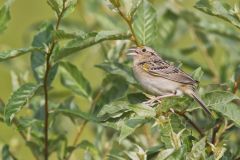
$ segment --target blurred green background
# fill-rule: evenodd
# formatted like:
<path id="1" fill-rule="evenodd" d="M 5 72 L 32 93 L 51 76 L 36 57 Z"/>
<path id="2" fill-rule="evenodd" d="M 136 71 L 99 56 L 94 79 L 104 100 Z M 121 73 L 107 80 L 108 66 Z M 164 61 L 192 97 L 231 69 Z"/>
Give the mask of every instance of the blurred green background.
<path id="1" fill-rule="evenodd" d="M 0 50 L 6 50 L 12 48 L 21 48 L 26 47 L 31 45 L 32 37 L 37 30 L 37 24 L 46 21 L 50 21 L 56 18 L 51 9 L 45 0 L 17 0 L 12 3 L 11 9 L 11 19 L 8 25 L 8 27 L 3 34 L 0 35 Z M 11 76 L 11 72 L 15 71 L 14 72 L 22 74 L 28 74 L 31 80 L 32 74 L 30 68 L 30 59 L 29 54 L 0 64 L 0 78 L 1 82 L 0 87 L 0 95 L 1 99 L 5 102 L 7 101 L 11 93 L 12 89 Z M 5 123 L 0 123 L 0 151 L 4 143 L 10 144 L 11 149 L 13 152 L 20 160 L 33 159 L 32 155 L 29 149 L 25 146 L 24 142 L 19 134 L 14 127 L 7 127 Z M 100 70 L 92 66 L 101 60 L 95 57 L 96 54 L 92 51 L 96 51 L 97 45 L 91 52 L 87 49 L 83 51 L 89 54 L 82 54 L 79 56 L 72 58 L 71 61 L 80 67 L 86 77 L 91 81 L 93 85 L 97 86 L 101 82 L 101 78 L 99 78 L 102 74 Z M 81 6 L 81 3 L 86 3 L 83 1 L 79 1 L 77 9 L 74 13 L 70 15 L 67 19 L 73 21 L 80 27 L 80 23 L 84 22 L 86 18 L 82 15 L 84 11 L 84 6 Z M 53 85 L 57 94 L 52 93 L 52 98 L 57 98 L 58 94 L 66 94 L 67 97 L 71 93 L 65 92 L 60 86 L 57 78 Z M 84 131 L 82 138 L 87 139 L 91 139 L 92 135 L 91 129 L 90 127 Z M 71 126 L 69 126 L 70 139 L 75 134 L 78 128 L 73 128 L 70 122 L 66 124 Z M 79 100 L 80 106 L 84 106 L 87 109 L 85 105 L 84 99 L 78 98 Z M 73 154 L 72 159 L 79 157 L 77 151 L 74 157 Z M 4 0 L 0 0 L 0 4 L 3 4 Z M 86 61 L 91 58 L 91 61 Z M 82 155 L 80 150 L 80 155 Z"/>
<path id="2" fill-rule="evenodd" d="M 22 48 L 31 44 L 32 38 L 37 29 L 37 24 L 46 21 L 50 21 L 55 19 L 54 13 L 48 5 L 46 0 L 15 0 L 11 7 L 11 19 L 5 32 L 0 35 L 0 51 L 12 48 Z M 111 23 L 107 23 L 106 17 L 114 19 L 121 25 L 126 27 L 121 29 L 126 31 L 127 27 L 120 17 L 113 13 L 104 5 L 105 1 L 103 0 L 79 0 L 77 8 L 75 12 L 65 20 L 66 23 L 71 22 L 75 25 L 72 26 L 73 29 L 79 29 L 85 31 L 100 30 L 107 30 L 114 29 L 114 27 Z M 100 85 L 104 73 L 99 69 L 93 66 L 102 61 L 102 56 L 98 54 L 100 45 L 96 45 L 96 46 L 83 50 L 84 54 L 77 54 L 74 56 L 70 56 L 69 60 L 78 66 L 85 76 L 91 83 L 93 88 L 95 88 Z M 32 79 L 32 74 L 30 68 L 30 61 L 29 54 L 20 57 L 0 64 L 0 97 L 5 103 L 10 95 L 12 88 L 11 73 L 15 72 L 18 74 L 28 74 L 30 79 Z M 0 123 L 0 151 L 3 144 L 8 143 L 10 146 L 13 153 L 21 160 L 28 159 L 32 159 L 32 156 L 29 150 L 25 145 L 23 141 L 14 127 L 7 127 L 4 123 Z M 50 91 L 51 98 L 56 100 L 60 97 L 66 95 L 67 97 L 71 93 L 63 89 L 59 84 L 59 77 L 53 83 L 54 91 Z M 85 130 L 81 139 L 86 139 L 93 140 L 94 135 L 91 129 L 91 124 Z M 76 97 L 79 105 L 83 110 L 87 110 L 88 102 L 80 97 Z M 197 2 L 193 0 L 182 0 L 185 7 L 191 10 L 195 10 L 192 6 Z M 74 136 L 78 128 L 74 128 L 70 122 L 68 130 L 70 139 Z M 186 37 L 179 43 L 175 44 L 176 47 L 186 46 L 190 40 Z M 157 6 L 159 6 L 165 0 L 151 0 L 155 4 L 155 9 L 158 10 Z M 199 53 L 192 56 L 199 61 L 204 61 Z M 225 60 L 220 56 L 216 56 L 214 61 L 219 63 Z M 79 151 L 71 158 L 76 159 L 83 153 Z M 222 51 L 219 47 L 216 52 L 220 55 Z M 3 4 L 4 0 L 0 0 L 0 4 Z M 234 2 L 234 0 L 230 0 L 229 2 Z M 102 20 L 106 23 L 101 23 Z"/>

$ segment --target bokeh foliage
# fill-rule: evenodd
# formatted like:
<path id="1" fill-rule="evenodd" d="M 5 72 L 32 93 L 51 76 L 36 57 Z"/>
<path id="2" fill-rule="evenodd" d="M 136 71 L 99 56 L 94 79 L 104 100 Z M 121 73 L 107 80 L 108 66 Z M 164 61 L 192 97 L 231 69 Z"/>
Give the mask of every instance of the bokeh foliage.
<path id="1" fill-rule="evenodd" d="M 130 160 L 199 159 L 240 159 L 240 129 L 240 100 L 239 96 L 240 70 L 240 31 L 240 2 L 232 3 L 228 1 L 211 0 L 200 0 L 191 6 L 186 6 L 186 2 L 179 0 L 164 1 L 150 0 L 90 0 L 86 1 L 68 0 L 48 0 L 47 3 L 55 16 L 54 20 L 49 20 L 36 24 L 34 28 L 36 32 L 29 47 L 0 51 L 0 63 L 6 63 L 12 59 L 24 55 L 29 55 L 31 74 L 29 80 L 21 74 L 13 74 L 12 78 L 13 86 L 13 91 L 7 102 L 0 99 L 0 121 L 16 128 L 35 159 L 48 159 L 44 155 L 52 159 L 66 160 L 74 158 L 74 154 L 80 149 L 83 153 L 74 159 L 95 160 L 107 159 L 112 160 Z M 131 66 L 131 60 L 126 54 L 128 48 L 136 45 L 145 45 L 155 48 L 163 58 L 174 62 L 178 66 L 191 73 L 196 80 L 200 81 L 199 92 L 214 116 L 209 118 L 192 99 L 185 96 L 181 97 L 167 98 L 152 108 L 142 103 L 148 99 L 132 75 Z M 104 75 L 97 79 L 102 82 L 96 86 L 84 75 L 90 72 L 89 68 L 80 67 L 71 61 L 80 54 L 91 54 L 93 51 L 94 55 L 86 63 L 99 60 L 95 67 L 99 69 L 90 74 L 100 72 Z M 13 1 L 7 0 L 0 9 L 0 32 L 6 30 L 10 15 L 9 8 Z M 78 12 L 86 17 L 86 21 L 79 26 L 77 22 L 68 18 L 71 13 L 78 10 L 79 5 L 85 10 Z M 2 148 L 2 159 L 18 159 L 7 143 Z M 91 141 L 83 139 L 82 134 L 85 129 L 92 129 L 94 136 Z M 62 95 L 54 93 L 56 80 L 67 93 Z M 73 138 L 69 138 L 68 123 L 78 129 Z M 48 154 L 46 150 L 46 112 L 49 116 L 47 131 L 49 137 L 47 140 Z M 48 108 L 46 108 L 46 95 L 48 99 Z"/>

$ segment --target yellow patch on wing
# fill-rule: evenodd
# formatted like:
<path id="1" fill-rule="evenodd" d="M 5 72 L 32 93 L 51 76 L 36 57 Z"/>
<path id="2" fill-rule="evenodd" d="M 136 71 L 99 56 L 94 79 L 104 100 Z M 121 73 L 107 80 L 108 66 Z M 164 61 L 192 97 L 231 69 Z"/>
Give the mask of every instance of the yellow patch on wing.
<path id="1" fill-rule="evenodd" d="M 143 70 L 147 71 L 148 72 L 150 67 L 149 66 L 147 63 L 144 63 L 142 66 Z"/>
<path id="2" fill-rule="evenodd" d="M 144 63 L 142 66 L 143 70 L 147 72 L 152 75 L 157 76 L 158 76 L 158 74 L 154 72 L 151 72 L 150 67 L 148 63 Z"/>

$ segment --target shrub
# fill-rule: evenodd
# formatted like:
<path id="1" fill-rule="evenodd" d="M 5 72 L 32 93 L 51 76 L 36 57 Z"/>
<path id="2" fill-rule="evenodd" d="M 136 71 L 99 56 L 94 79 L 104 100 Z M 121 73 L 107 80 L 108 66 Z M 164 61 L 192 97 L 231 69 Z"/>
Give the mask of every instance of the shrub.
<path id="1" fill-rule="evenodd" d="M 192 6 L 178 0 L 165 1 L 129 0 L 88 1 L 66 0 L 48 0 L 47 2 L 56 16 L 56 20 L 48 20 L 37 24 L 38 30 L 29 47 L 9 50 L 0 52 L 0 61 L 4 62 L 29 53 L 33 79 L 26 80 L 19 74 L 15 75 L 13 91 L 7 102 L 0 101 L 0 120 L 11 127 L 15 127 L 31 151 L 34 158 L 38 160 L 49 159 L 69 160 L 77 150 L 85 150 L 77 159 L 92 160 L 108 159 L 113 160 L 122 160 L 129 159 L 133 160 L 198 159 L 240 159 L 240 139 L 239 135 L 240 117 L 240 100 L 239 96 L 240 71 L 239 40 L 240 18 L 239 3 L 226 3 L 216 0 L 200 0 Z M 198 89 L 200 94 L 214 116 L 208 118 L 192 99 L 185 96 L 164 99 L 153 108 L 142 104 L 147 98 L 132 75 L 131 68 L 131 60 L 126 55 L 127 49 L 132 46 L 139 46 L 146 45 L 155 48 L 165 60 L 175 61 L 177 65 L 192 74 L 195 79 L 201 82 Z M 10 18 L 9 8 L 12 1 L 8 0 L 3 4 L 0 10 L 0 32 L 4 31 Z M 99 70 L 93 70 L 86 67 L 81 68 L 72 62 L 78 54 L 92 54 L 92 56 L 83 63 L 92 63 L 98 61 L 95 65 Z M 76 22 L 67 18 L 78 6 L 86 10 L 75 10 L 85 17 L 85 22 Z M 17 159 L 7 143 L 2 148 L 2 159 Z M 92 125 L 86 129 L 91 129 L 94 136 L 91 140 L 84 140 L 82 134 L 88 124 Z M 94 76 L 102 83 L 96 86 L 85 74 L 95 75 L 102 72 L 102 76 Z M 69 131 L 69 123 L 79 130 L 73 136 Z M 60 78 L 61 86 L 66 94 L 61 94 L 56 83 Z"/>

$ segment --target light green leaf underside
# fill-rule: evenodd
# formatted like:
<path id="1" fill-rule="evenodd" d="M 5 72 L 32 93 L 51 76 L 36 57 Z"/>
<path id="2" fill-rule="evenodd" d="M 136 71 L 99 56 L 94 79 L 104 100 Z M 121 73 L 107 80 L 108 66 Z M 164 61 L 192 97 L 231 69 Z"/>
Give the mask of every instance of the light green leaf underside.
<path id="1" fill-rule="evenodd" d="M 24 105 L 25 105 L 34 94 L 40 86 L 41 85 L 31 84 L 33 83 L 28 83 L 21 86 L 21 87 L 14 92 L 13 93 L 9 100 L 4 109 L 4 118 L 6 123 L 9 124 L 10 124 L 13 119 L 14 118 L 16 113 L 20 111 Z"/>
<path id="2" fill-rule="evenodd" d="M 135 33 L 137 37 L 137 41 L 140 42 L 141 45 L 150 45 L 154 39 L 156 33 L 155 28 L 156 30 L 156 12 L 152 6 L 147 0 L 143 0 L 141 4 L 139 6 L 133 18 L 133 28 Z"/>

